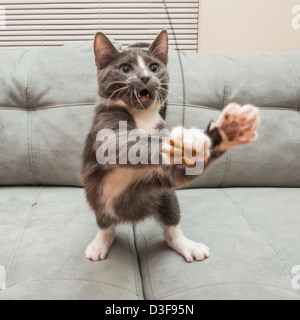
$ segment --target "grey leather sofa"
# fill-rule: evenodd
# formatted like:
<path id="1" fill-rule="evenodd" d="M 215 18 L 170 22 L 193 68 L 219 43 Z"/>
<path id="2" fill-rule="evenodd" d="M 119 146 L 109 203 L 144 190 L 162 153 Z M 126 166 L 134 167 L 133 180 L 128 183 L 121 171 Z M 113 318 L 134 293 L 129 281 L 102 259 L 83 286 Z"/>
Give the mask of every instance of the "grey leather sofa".
<path id="1" fill-rule="evenodd" d="M 266 299 L 300 299 L 300 293 L 295 266 L 300 265 L 300 52 L 239 55 L 227 54 L 203 55 L 181 52 L 185 81 L 184 85 L 178 56 L 174 50 L 170 54 L 171 91 L 167 114 L 167 122 L 170 128 L 183 122 L 183 85 L 186 94 L 185 127 L 205 128 L 210 120 L 216 117 L 225 105 L 232 101 L 242 104 L 251 103 L 260 107 L 262 120 L 259 140 L 253 144 L 231 150 L 191 186 L 178 192 L 182 213 L 182 228 L 185 234 L 194 240 L 203 242 L 211 248 L 211 257 L 203 262 L 186 263 L 182 257 L 169 249 L 164 241 L 160 227 L 152 219 L 134 226 L 126 225 L 118 228 L 117 237 L 106 260 L 98 263 L 89 262 L 84 255 L 86 247 L 95 235 L 97 228 L 94 216 L 88 206 L 79 178 L 82 148 L 91 124 L 97 93 L 96 72 L 92 47 L 92 42 L 62 47 L 0 52 L 0 265 L 6 270 L 6 290 L 0 290 L 0 299 Z"/>

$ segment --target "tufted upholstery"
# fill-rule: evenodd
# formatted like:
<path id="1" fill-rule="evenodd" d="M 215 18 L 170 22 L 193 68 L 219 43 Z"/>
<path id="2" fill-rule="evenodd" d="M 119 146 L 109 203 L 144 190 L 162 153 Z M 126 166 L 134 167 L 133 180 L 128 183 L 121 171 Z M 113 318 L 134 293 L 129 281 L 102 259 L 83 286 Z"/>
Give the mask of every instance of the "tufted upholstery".
<path id="1" fill-rule="evenodd" d="M 299 212 L 300 161 L 300 52 L 250 54 L 246 55 L 219 54 L 203 55 L 171 51 L 169 65 L 171 76 L 170 94 L 166 121 L 170 128 L 184 123 L 186 127 L 206 128 L 209 121 L 217 116 L 226 104 L 233 101 L 242 104 L 251 103 L 260 107 L 262 122 L 259 140 L 252 145 L 231 150 L 187 189 L 178 191 L 182 214 L 182 227 L 187 236 L 210 246 L 212 253 L 211 258 L 201 263 L 186 264 L 181 257 L 167 248 L 159 226 L 153 221 L 144 222 L 136 226 L 123 226 L 118 229 L 117 236 L 106 261 L 93 264 L 84 258 L 85 247 L 93 238 L 97 229 L 94 217 L 87 204 L 78 178 L 84 141 L 90 127 L 97 95 L 96 71 L 91 42 L 56 48 L 0 51 L 0 265 L 6 268 L 7 290 L 0 290 L 0 299 L 200 299 L 300 299 L 299 292 L 291 287 L 292 267 L 300 264 Z"/>

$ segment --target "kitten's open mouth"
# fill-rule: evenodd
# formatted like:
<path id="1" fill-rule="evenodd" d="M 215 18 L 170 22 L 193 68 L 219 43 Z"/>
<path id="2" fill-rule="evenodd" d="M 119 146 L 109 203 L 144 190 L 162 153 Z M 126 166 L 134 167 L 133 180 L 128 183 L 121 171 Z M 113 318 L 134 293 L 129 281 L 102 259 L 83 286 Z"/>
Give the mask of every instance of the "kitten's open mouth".
<path id="1" fill-rule="evenodd" d="M 147 101 L 150 97 L 151 95 L 149 91 L 145 89 L 143 90 L 138 92 L 137 97 L 136 97 L 139 101 L 143 102 Z"/>

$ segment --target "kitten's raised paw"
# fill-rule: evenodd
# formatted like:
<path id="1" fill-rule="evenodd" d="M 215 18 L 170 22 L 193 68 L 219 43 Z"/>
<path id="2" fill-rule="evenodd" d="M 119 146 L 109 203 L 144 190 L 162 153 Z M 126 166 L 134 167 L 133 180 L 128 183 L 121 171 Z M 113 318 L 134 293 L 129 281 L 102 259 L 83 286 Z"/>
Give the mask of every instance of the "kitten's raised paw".
<path id="1" fill-rule="evenodd" d="M 224 150 L 241 145 L 250 143 L 255 141 L 258 137 L 257 130 L 260 124 L 259 111 L 257 107 L 251 105 L 247 105 L 241 106 L 235 103 L 231 103 L 224 109 L 218 119 L 211 126 L 210 130 L 217 128 L 219 129 L 222 138 L 222 142 L 220 146 L 220 149 Z"/>
<path id="2" fill-rule="evenodd" d="M 171 131 L 170 135 L 170 139 L 164 143 L 162 147 L 162 151 L 165 155 L 167 159 L 165 162 L 167 164 L 182 164 L 188 166 L 194 166 L 196 162 L 205 161 L 209 158 L 210 154 L 210 150 L 211 144 L 210 138 L 200 130 L 192 128 L 193 129 L 185 129 L 182 127 L 176 127 Z"/>

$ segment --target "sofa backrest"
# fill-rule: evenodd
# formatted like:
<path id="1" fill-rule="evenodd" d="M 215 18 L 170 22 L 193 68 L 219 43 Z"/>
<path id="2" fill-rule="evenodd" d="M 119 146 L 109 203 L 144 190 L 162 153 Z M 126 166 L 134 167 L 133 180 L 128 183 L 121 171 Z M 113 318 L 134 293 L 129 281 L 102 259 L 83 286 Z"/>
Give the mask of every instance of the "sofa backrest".
<path id="1" fill-rule="evenodd" d="M 192 184 L 193 187 L 296 187 L 300 186 L 300 52 L 294 52 L 243 54 L 205 54 L 181 53 L 179 60 L 177 53 L 171 52 L 171 92 L 168 113 L 169 125 L 172 126 L 181 121 L 185 111 L 185 126 L 190 127 L 206 128 L 208 122 L 217 117 L 219 113 L 228 103 L 233 102 L 241 104 L 253 104 L 259 107 L 262 121 L 259 130 L 259 138 L 254 144 L 232 149 L 217 162 L 203 175 Z M 180 74 L 180 60 L 184 70 L 185 102 L 186 106 L 183 112 L 183 105 L 182 93 L 183 80 Z"/>
<path id="2" fill-rule="evenodd" d="M 246 186 L 300 186 L 300 85 L 300 52 L 239 55 L 227 54 L 217 54 L 205 55 L 183 52 L 179 53 L 171 50 L 169 67 L 171 75 L 170 93 L 167 116 L 167 121 L 169 128 L 183 123 L 183 77 L 185 90 L 185 127 L 205 128 L 210 120 L 217 117 L 220 111 L 228 103 L 234 101 L 242 104 L 251 103 L 260 107 L 262 120 L 259 140 L 252 145 L 234 149 L 217 162 L 202 176 L 193 183 L 191 187 Z M 80 186 L 81 156 L 85 138 L 90 128 L 97 96 L 96 68 L 94 62 L 92 42 L 61 47 L 26 50 L 0 50 L 0 185 L 59 185 Z M 181 62 L 183 67 L 184 77 L 181 72 Z"/>

